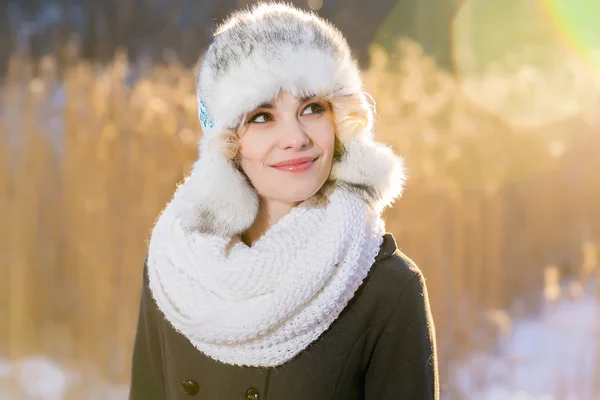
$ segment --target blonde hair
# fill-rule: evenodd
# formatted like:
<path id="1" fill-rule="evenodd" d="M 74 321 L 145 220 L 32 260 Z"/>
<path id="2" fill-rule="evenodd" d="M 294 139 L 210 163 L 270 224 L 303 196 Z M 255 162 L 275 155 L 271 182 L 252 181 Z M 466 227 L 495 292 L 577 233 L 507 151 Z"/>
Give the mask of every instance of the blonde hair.
<path id="1" fill-rule="evenodd" d="M 337 163 L 345 151 L 343 143 L 352 139 L 372 124 L 372 117 L 375 113 L 375 103 L 373 99 L 365 90 L 361 92 L 343 96 L 335 95 L 317 97 L 329 102 L 332 107 L 334 125 L 335 139 L 333 161 Z M 222 148 L 226 157 L 233 161 L 236 166 L 239 167 L 238 163 L 239 147 L 239 138 L 246 126 L 244 117 L 238 127 L 229 129 L 221 135 L 222 144 Z M 370 104 L 367 99 L 371 100 Z"/>

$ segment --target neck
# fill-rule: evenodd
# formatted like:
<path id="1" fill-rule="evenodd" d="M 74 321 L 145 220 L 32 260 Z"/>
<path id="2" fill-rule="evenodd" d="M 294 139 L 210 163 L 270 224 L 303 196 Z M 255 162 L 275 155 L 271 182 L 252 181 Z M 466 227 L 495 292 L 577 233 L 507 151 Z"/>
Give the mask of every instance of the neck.
<path id="1" fill-rule="evenodd" d="M 291 211 L 291 209 L 298 205 L 300 203 L 286 203 L 272 200 L 261 197 L 257 216 L 251 227 L 242 234 L 241 238 L 244 243 L 250 247 L 256 243 L 263 234 L 269 230 L 271 226 L 275 224 L 278 220 Z"/>

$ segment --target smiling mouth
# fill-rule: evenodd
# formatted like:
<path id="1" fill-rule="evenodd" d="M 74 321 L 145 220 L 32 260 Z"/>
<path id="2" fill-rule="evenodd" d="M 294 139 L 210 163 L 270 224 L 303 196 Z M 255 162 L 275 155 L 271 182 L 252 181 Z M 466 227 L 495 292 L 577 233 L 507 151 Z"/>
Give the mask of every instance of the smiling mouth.
<path id="1" fill-rule="evenodd" d="M 272 167 L 278 170 L 285 172 L 303 172 L 307 170 L 314 164 L 318 157 L 305 157 L 297 159 L 288 160 L 272 165 Z"/>

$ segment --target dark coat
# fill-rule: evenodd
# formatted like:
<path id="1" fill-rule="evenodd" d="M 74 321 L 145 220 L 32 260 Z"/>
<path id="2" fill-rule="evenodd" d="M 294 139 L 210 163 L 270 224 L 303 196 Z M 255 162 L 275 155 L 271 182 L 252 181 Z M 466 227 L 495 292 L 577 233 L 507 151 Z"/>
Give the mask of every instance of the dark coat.
<path id="1" fill-rule="evenodd" d="M 369 274 L 345 309 L 329 328 L 318 339 L 287 363 L 273 368 L 238 367 L 217 362 L 200 352 L 182 335 L 175 331 L 157 308 L 149 288 L 145 267 L 138 324 L 133 353 L 130 400 L 186 399 L 193 398 L 216 400 L 380 400 L 423 400 L 438 399 L 438 377 L 434 327 L 431 315 L 425 281 L 421 272 L 414 263 L 397 249 L 393 236 L 387 233 L 381 249 Z"/>

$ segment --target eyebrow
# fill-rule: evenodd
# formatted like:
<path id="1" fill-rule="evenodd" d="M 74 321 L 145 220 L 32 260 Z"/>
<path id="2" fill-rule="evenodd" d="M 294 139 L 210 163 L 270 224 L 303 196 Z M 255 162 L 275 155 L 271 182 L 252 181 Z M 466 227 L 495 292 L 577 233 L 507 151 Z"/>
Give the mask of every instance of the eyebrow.
<path id="1" fill-rule="evenodd" d="M 261 108 L 268 109 L 274 109 L 274 107 L 272 103 L 268 102 L 265 102 L 256 107 L 257 109 Z M 305 102 L 313 98 L 314 98 L 318 96 L 310 95 L 309 96 L 305 96 L 298 99 L 298 104 L 304 103 Z"/>

